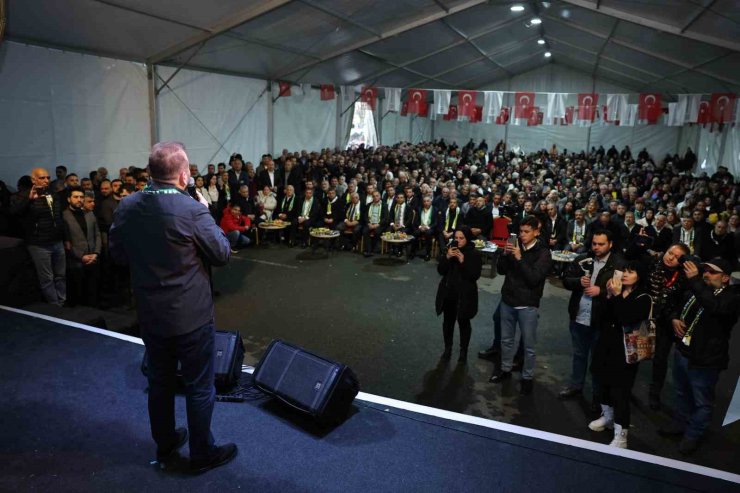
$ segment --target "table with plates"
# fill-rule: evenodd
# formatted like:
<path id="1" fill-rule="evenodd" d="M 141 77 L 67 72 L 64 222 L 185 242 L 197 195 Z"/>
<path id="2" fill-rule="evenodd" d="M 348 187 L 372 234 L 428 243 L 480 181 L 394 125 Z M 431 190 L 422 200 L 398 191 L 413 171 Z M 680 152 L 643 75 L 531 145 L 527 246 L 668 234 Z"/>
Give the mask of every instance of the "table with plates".
<path id="1" fill-rule="evenodd" d="M 264 230 L 265 235 L 269 232 L 278 232 L 283 230 L 290 226 L 289 222 L 278 220 L 272 221 L 264 221 L 258 224 L 258 233 L 256 236 L 256 244 L 259 245 L 260 241 L 260 237 L 259 230 Z"/>
<path id="2" fill-rule="evenodd" d="M 315 240 L 326 248 L 327 254 L 332 250 L 333 241 L 340 236 L 340 232 L 336 230 L 330 230 L 326 228 L 314 228 L 309 231 L 310 237 Z M 312 251 L 316 250 L 318 246 L 312 246 Z"/>
<path id="3" fill-rule="evenodd" d="M 558 277 L 561 278 L 564 276 L 567 264 L 571 263 L 580 255 L 574 252 L 562 250 L 553 250 L 551 253 L 551 257 L 555 265 L 555 272 Z"/>
<path id="4" fill-rule="evenodd" d="M 476 249 L 481 255 L 486 263 L 490 260 L 491 267 L 490 274 L 490 278 L 494 277 L 494 273 L 496 270 L 496 263 L 498 248 L 496 244 L 489 241 L 475 240 L 474 245 Z"/>
<path id="5" fill-rule="evenodd" d="M 406 246 L 413 241 L 415 237 L 411 235 L 405 235 L 407 234 L 400 235 L 397 233 L 385 233 L 381 235 L 381 251 L 383 252 L 387 251 L 389 255 L 389 258 L 393 258 L 392 256 L 393 254 L 391 246 L 394 245 L 402 245 Z M 408 249 L 404 248 L 406 257 L 406 261 L 408 261 Z"/>

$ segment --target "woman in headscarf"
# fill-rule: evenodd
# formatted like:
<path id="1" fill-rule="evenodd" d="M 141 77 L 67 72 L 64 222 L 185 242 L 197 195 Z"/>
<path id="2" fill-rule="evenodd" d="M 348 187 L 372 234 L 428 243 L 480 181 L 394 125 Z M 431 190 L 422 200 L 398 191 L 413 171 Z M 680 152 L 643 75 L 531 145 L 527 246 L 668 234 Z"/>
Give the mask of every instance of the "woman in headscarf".
<path id="1" fill-rule="evenodd" d="M 445 255 L 441 256 L 437 269 L 442 278 L 439 284 L 435 302 L 437 315 L 443 314 L 443 334 L 445 348 L 441 359 L 447 360 L 451 358 L 455 320 L 457 320 L 460 331 L 460 352 L 458 362 L 464 364 L 467 360 L 467 353 L 472 331 L 471 320 L 477 314 L 478 306 L 478 298 L 477 281 L 481 274 L 482 262 L 480 254 L 476 250 L 473 243 L 474 236 L 468 227 L 461 227 L 455 231 L 452 242 Z"/>

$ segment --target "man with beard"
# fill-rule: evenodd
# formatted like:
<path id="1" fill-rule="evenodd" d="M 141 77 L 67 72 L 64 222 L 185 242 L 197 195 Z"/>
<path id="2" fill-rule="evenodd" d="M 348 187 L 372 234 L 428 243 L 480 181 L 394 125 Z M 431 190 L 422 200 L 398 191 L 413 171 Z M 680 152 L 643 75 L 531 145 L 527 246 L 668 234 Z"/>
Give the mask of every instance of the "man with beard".
<path id="1" fill-rule="evenodd" d="M 729 340 L 731 331 L 737 320 L 740 297 L 735 287 L 729 285 L 732 268 L 728 262 L 720 257 L 698 265 L 691 261 L 684 262 L 683 269 L 688 288 L 684 304 L 677 304 L 671 315 L 671 323 L 677 346 L 674 356 L 673 376 L 676 398 L 676 416 L 672 425 L 658 431 L 664 435 L 683 435 L 678 450 L 685 455 L 693 453 L 698 447 L 709 426 L 715 401 L 715 388 L 721 371 L 727 369 L 729 360 Z"/>
<path id="2" fill-rule="evenodd" d="M 85 209 L 84 205 L 86 198 L 82 189 L 78 187 L 69 189 L 68 203 L 69 207 L 62 214 L 64 220 L 67 256 L 68 299 L 71 305 L 82 304 L 88 306 L 97 306 L 99 271 L 99 258 L 102 246 L 101 236 L 96 218 L 93 213 Z"/>
<path id="3" fill-rule="evenodd" d="M 437 222 L 439 230 L 438 242 L 440 254 L 444 248 L 445 248 L 454 234 L 454 232 L 458 227 L 458 223 L 461 227 L 463 223 L 460 210 L 457 206 L 457 198 L 451 198 L 447 209 L 439 211 L 439 214 Z"/>
<path id="4" fill-rule="evenodd" d="M 372 195 L 373 200 L 368 206 L 363 209 L 363 217 L 361 218 L 362 230 L 364 249 L 363 255 L 366 257 L 371 257 L 375 249 L 375 245 L 383 232 L 384 228 L 383 225 L 388 222 L 388 210 L 385 205 L 381 200 L 381 195 L 379 191 L 375 190 Z"/>

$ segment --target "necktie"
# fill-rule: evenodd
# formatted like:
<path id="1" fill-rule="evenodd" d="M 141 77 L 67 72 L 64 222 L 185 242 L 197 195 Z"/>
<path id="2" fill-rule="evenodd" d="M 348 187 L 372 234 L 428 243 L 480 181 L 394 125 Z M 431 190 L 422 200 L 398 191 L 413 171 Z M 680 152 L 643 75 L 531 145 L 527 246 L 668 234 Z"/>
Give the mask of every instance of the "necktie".
<path id="1" fill-rule="evenodd" d="M 349 213 L 347 219 L 351 221 L 352 221 L 354 217 L 355 206 L 353 203 L 352 206 L 350 208 Z"/>
<path id="2" fill-rule="evenodd" d="M 396 217 L 396 225 L 400 225 L 401 223 L 401 205 L 397 206 Z"/>

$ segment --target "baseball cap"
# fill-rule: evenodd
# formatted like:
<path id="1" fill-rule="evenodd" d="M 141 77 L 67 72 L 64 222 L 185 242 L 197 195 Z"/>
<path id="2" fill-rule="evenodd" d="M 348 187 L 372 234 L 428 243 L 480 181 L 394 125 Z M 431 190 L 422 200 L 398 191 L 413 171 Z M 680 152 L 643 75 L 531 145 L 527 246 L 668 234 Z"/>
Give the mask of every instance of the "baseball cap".
<path id="1" fill-rule="evenodd" d="M 709 261 L 702 264 L 702 267 L 706 270 L 710 270 L 715 273 L 722 273 L 728 275 L 732 274 L 732 269 L 729 263 L 725 259 L 717 257 Z"/>

